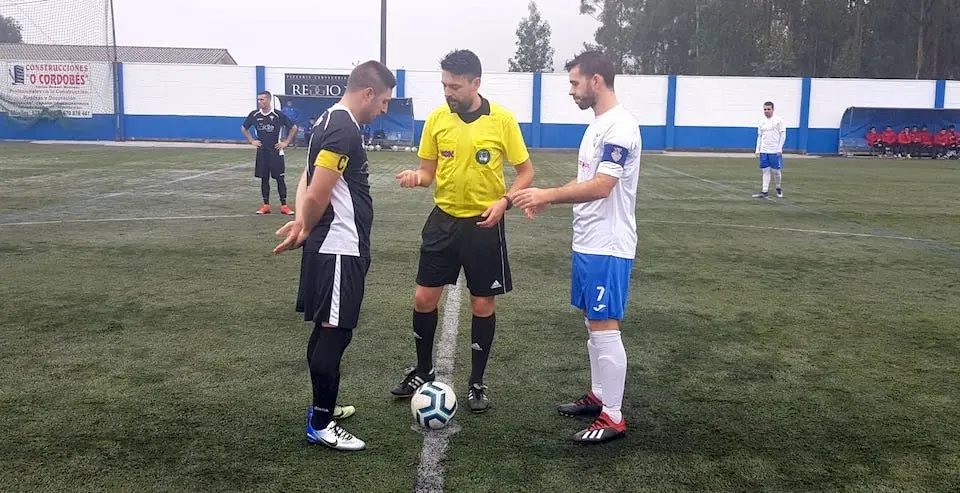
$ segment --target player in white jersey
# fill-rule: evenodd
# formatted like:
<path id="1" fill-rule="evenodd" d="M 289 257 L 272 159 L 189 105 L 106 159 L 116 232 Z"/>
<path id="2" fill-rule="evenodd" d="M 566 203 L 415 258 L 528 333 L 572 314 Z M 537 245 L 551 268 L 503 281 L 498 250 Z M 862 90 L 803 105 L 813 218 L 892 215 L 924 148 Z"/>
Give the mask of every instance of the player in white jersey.
<path id="1" fill-rule="evenodd" d="M 786 138 L 786 128 L 782 119 L 774 114 L 774 103 L 766 102 L 763 107 L 764 115 L 758 125 L 758 133 L 756 149 L 756 154 L 759 159 L 759 166 L 762 172 L 762 187 L 760 192 L 753 194 L 754 198 L 767 198 L 772 175 L 775 180 L 776 194 L 779 199 L 783 197 L 782 187 L 783 149 Z"/>
<path id="2" fill-rule="evenodd" d="M 623 436 L 626 430 L 626 422 L 621 412 L 627 361 L 620 329 L 628 298 L 631 273 L 637 245 L 635 209 L 640 167 L 641 137 L 638 123 L 617 101 L 614 86 L 615 66 L 599 52 L 585 52 L 567 64 L 571 86 L 570 94 L 581 109 L 592 108 L 596 116 L 582 139 L 579 154 L 577 179 L 559 188 L 544 189 L 530 188 L 517 192 L 510 198 L 532 218 L 551 203 L 574 203 L 571 291 L 571 303 L 583 312 L 589 332 L 587 345 L 591 370 L 591 391 L 577 401 L 557 407 L 562 415 L 596 417 L 594 424 L 572 436 L 575 441 L 583 443 L 599 443 Z"/>

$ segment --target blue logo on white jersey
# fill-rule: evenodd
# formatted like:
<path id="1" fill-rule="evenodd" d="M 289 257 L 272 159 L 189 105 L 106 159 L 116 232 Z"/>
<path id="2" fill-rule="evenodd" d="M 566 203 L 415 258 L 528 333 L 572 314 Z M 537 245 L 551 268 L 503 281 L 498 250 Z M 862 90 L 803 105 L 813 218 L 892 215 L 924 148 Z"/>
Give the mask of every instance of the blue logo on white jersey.
<path id="1" fill-rule="evenodd" d="M 624 166 L 629 156 L 629 151 L 623 147 L 615 144 L 605 143 L 603 147 L 603 153 L 601 162 L 609 162 Z"/>

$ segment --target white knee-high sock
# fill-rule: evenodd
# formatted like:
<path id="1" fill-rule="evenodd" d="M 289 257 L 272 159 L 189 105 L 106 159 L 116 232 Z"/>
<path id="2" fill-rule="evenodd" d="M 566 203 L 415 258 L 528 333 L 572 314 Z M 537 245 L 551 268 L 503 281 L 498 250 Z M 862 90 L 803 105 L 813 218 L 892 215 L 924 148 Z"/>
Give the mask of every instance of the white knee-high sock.
<path id="1" fill-rule="evenodd" d="M 590 363 L 591 377 L 591 391 L 596 397 L 602 401 L 602 393 L 601 372 L 598 361 L 599 357 L 598 347 L 588 338 L 587 345 Z"/>
<path id="2" fill-rule="evenodd" d="M 765 193 L 768 192 L 771 179 L 771 174 L 769 168 L 764 168 L 762 171 L 762 189 L 761 191 Z"/>
<path id="3" fill-rule="evenodd" d="M 775 179 L 775 185 L 777 189 L 781 189 L 782 179 L 782 171 L 780 170 L 773 170 L 773 175 Z"/>
<path id="4" fill-rule="evenodd" d="M 591 332 L 591 341 L 596 348 L 598 356 L 598 368 L 600 376 L 600 383 L 604 391 L 603 402 L 603 410 L 614 422 L 619 423 L 622 419 L 621 408 L 625 384 L 627 360 L 620 331 Z"/>

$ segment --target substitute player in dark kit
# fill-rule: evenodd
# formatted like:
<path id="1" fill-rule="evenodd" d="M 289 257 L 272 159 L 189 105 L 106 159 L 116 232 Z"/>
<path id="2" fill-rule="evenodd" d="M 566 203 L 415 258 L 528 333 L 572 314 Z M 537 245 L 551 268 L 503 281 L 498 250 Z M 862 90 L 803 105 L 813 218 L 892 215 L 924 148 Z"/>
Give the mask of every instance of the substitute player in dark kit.
<path id="1" fill-rule="evenodd" d="M 272 96 L 270 92 L 265 91 L 257 95 L 259 109 L 250 113 L 242 125 L 241 130 L 246 139 L 257 148 L 255 167 L 255 177 L 260 178 L 263 204 L 256 214 L 262 215 L 271 213 L 271 207 L 269 202 L 271 177 L 276 180 L 281 206 L 280 212 L 285 215 L 293 215 L 294 211 L 287 205 L 287 190 L 285 179 L 284 149 L 288 147 L 296 137 L 299 128 L 292 122 L 287 115 L 281 112 L 274 111 L 271 104 Z M 281 128 L 287 128 L 287 136 L 285 140 L 280 140 Z M 256 130 L 256 140 L 247 130 L 254 126 Z"/>

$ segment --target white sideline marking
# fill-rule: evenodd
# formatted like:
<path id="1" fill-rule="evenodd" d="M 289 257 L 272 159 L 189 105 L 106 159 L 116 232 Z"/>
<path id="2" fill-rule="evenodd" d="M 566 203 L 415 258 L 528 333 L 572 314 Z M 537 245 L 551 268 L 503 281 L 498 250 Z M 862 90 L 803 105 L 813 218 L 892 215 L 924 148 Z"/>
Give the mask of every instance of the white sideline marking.
<path id="1" fill-rule="evenodd" d="M 671 225 L 686 225 L 740 229 L 764 230 L 824 235 L 858 237 L 888 239 L 921 242 L 933 242 L 933 240 L 904 236 L 846 232 L 838 231 L 766 226 L 747 225 L 720 223 L 681 221 L 649 220 L 637 219 L 638 223 L 662 224 Z"/>
<path id="2" fill-rule="evenodd" d="M 210 175 L 232 170 L 249 165 L 245 163 L 231 166 L 224 168 L 220 168 L 179 178 L 173 180 L 161 182 L 136 188 L 133 190 L 109 193 L 101 196 L 101 198 L 110 198 L 135 193 L 142 191 L 164 186 L 203 177 Z"/>
<path id="3" fill-rule="evenodd" d="M 248 217 L 254 217 L 254 214 L 234 215 L 207 215 L 173 216 L 138 217 L 124 218 L 110 218 L 88 219 L 62 220 L 36 221 L 5 223 L 0 223 L 0 227 L 67 224 L 80 223 L 99 223 L 122 222 L 142 222 L 153 221 L 176 220 L 199 220 L 222 219 Z"/>
<path id="4" fill-rule="evenodd" d="M 460 429 L 455 422 L 441 429 L 425 432 L 423 445 L 420 456 L 415 489 L 416 493 L 438 493 L 444 491 L 443 469 L 442 462 L 451 437 Z M 437 380 L 452 385 L 459 322 L 462 278 L 455 285 L 448 288 L 443 308 L 443 317 L 442 330 L 437 348 L 437 354 L 435 365 Z"/>
<path id="5" fill-rule="evenodd" d="M 704 178 L 658 164 L 654 162 L 648 162 L 649 165 L 664 171 L 678 175 L 694 179 L 709 184 L 735 192 L 742 193 L 741 189 L 712 180 Z"/>

